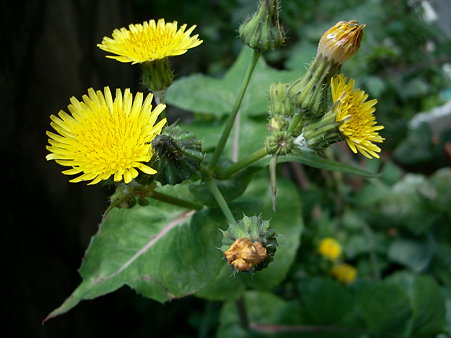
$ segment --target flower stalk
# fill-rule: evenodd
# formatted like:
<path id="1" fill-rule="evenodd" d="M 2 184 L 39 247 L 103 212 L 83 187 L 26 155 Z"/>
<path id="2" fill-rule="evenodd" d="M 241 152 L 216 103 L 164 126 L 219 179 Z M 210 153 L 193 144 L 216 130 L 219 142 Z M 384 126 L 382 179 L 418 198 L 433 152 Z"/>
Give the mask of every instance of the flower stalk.
<path id="1" fill-rule="evenodd" d="M 217 145 L 210 163 L 209 168 L 210 170 L 215 167 L 222 153 L 227 141 L 234 124 L 235 119 L 241 105 L 244 96 L 256 65 L 260 56 L 260 53 L 254 49 L 251 60 L 242 83 L 238 96 L 230 114 L 228 118 L 220 139 Z"/>

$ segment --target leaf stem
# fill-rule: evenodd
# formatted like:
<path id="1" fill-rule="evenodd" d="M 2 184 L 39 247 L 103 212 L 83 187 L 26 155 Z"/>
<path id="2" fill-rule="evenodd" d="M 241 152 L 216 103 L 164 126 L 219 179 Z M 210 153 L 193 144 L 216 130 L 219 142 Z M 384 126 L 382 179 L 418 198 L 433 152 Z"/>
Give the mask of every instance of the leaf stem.
<path id="1" fill-rule="evenodd" d="M 216 182 L 211 179 L 207 181 L 207 185 L 209 190 L 212 194 L 223 212 L 229 224 L 235 224 L 236 222 L 235 218 L 231 212 L 229 207 L 222 194 L 217 186 Z"/>
<path id="2" fill-rule="evenodd" d="M 214 168 L 219 158 L 222 153 L 234 124 L 235 119 L 241 105 L 244 95 L 246 91 L 253 72 L 260 56 L 260 52 L 253 50 L 252 58 L 242 83 L 238 96 L 230 114 L 228 117 L 227 121 L 220 139 L 217 145 L 209 166 L 210 169 Z"/>
<path id="3" fill-rule="evenodd" d="M 267 153 L 265 148 L 261 148 L 253 153 L 235 163 L 224 170 L 218 173 L 217 178 L 220 179 L 226 179 L 228 178 L 237 172 L 243 169 L 253 163 L 265 157 L 265 156 L 269 154 Z"/>

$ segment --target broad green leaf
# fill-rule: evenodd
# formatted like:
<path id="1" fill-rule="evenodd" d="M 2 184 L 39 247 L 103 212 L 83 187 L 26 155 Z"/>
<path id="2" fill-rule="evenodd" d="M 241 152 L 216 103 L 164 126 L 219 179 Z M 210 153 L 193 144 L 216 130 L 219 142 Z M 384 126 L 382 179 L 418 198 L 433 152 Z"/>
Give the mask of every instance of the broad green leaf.
<path id="1" fill-rule="evenodd" d="M 430 238 L 426 241 L 421 241 L 405 238 L 401 238 L 396 240 L 390 245 L 388 253 L 389 259 L 397 263 L 399 263 L 409 268 L 415 272 L 422 272 L 427 268 L 432 258 L 435 251 L 435 247 L 434 244 Z"/>
<path id="2" fill-rule="evenodd" d="M 251 180 L 255 172 L 259 170 L 259 168 L 253 167 L 248 167 L 240 172 L 231 179 L 225 180 L 217 181 L 217 185 L 222 194 L 224 198 L 227 202 L 231 201 L 239 197 L 243 194 Z M 213 206 L 217 207 L 217 203 L 215 199 L 204 182 L 197 182 L 189 187 L 191 192 L 195 198 L 203 204 L 209 206 Z"/>
<path id="3" fill-rule="evenodd" d="M 438 285 L 431 277 L 424 275 L 417 275 L 406 272 L 401 272 L 390 276 L 386 281 L 404 289 L 410 301 L 412 310 L 412 322 L 410 335 L 416 337 L 424 337 L 435 336 L 445 331 L 446 325 L 446 314 L 445 301 L 441 291 Z"/>
<path id="4" fill-rule="evenodd" d="M 238 129 L 231 130 L 232 131 L 225 148 L 223 152 L 224 157 L 235 159 L 240 159 L 250 154 L 263 147 L 265 138 L 268 134 L 267 129 L 267 120 L 262 118 L 252 118 L 239 115 L 239 119 L 240 121 Z M 203 141 L 203 145 L 202 146 L 204 150 L 212 150 L 217 144 L 224 128 L 225 122 L 223 121 L 212 121 L 208 122 L 204 121 L 197 121 L 193 123 L 184 125 L 185 129 L 194 133 L 197 137 Z"/>
<path id="5" fill-rule="evenodd" d="M 224 76 L 223 78 L 219 79 L 204 75 L 194 75 L 180 79 L 174 82 L 168 90 L 166 101 L 170 104 L 186 110 L 198 113 L 211 114 L 221 116 L 229 114 L 232 109 L 238 94 L 245 73 L 251 59 L 252 50 L 245 46 L 234 64 Z M 261 57 L 257 64 L 240 108 L 242 115 L 266 115 L 268 95 L 268 90 L 271 83 L 276 82 L 287 82 L 292 81 L 300 76 L 297 72 L 282 71 L 276 70 L 268 66 Z"/>
<path id="6" fill-rule="evenodd" d="M 217 229 L 224 226 L 222 215 L 217 210 L 205 209 L 196 213 L 156 201 L 150 200 L 149 206 L 136 206 L 130 209 L 113 209 L 102 223 L 97 234 L 92 238 L 79 272 L 84 280 L 68 299 L 47 317 L 51 318 L 66 312 L 75 306 L 82 300 L 95 298 L 113 291 L 124 285 L 128 285 L 134 288 L 140 293 L 161 302 L 193 293 L 202 288 L 215 277 L 222 265 L 222 254 L 217 248 L 222 236 Z"/>
<path id="7" fill-rule="evenodd" d="M 357 293 L 357 305 L 361 312 L 370 331 L 377 336 L 398 337 L 405 337 L 408 327 L 408 322 L 411 316 L 410 304 L 405 292 L 401 288 L 391 284 L 371 281 L 368 281 L 359 286 Z"/>
<path id="8" fill-rule="evenodd" d="M 247 273 L 239 273 L 233 276 L 233 269 L 227 264 L 215 280 L 197 294 L 201 297 L 214 300 L 228 300 L 231 294 L 238 298 L 246 287 L 262 290 L 268 290 L 278 285 L 285 277 L 293 261 L 300 242 L 300 236 L 303 228 L 301 204 L 297 189 L 291 182 L 281 179 L 278 182 L 278 191 L 279 201 L 276 213 L 273 213 L 271 203 L 271 197 L 266 175 L 255 178 L 251 183 L 246 193 L 247 196 L 253 196 L 263 202 L 263 206 L 260 210 L 264 219 L 271 219 L 270 225 L 279 235 L 277 238 L 279 244 L 273 260 L 266 269 L 257 272 L 252 275 Z"/>
<path id="9" fill-rule="evenodd" d="M 309 280 L 302 280 L 299 284 L 301 303 L 306 317 L 312 325 L 342 326 L 355 327 L 362 327 L 362 320 L 355 309 L 354 298 L 349 289 L 339 282 L 330 279 L 320 278 L 314 278 Z"/>

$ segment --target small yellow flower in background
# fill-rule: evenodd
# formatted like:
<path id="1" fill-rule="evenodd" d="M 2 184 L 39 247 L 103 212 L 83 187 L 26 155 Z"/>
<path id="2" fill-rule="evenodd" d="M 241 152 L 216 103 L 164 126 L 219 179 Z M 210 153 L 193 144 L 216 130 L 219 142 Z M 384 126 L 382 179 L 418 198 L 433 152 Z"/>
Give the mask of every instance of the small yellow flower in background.
<path id="1" fill-rule="evenodd" d="M 156 171 L 145 164 L 154 156 L 150 143 L 161 130 L 166 122 L 166 118 L 155 124 L 158 117 L 165 108 L 165 104 L 160 104 L 153 109 L 151 103 L 153 95 L 149 93 L 143 101 L 143 93 L 137 93 L 134 100 L 129 88 L 122 93 L 120 89 L 116 89 L 116 97 L 113 99 L 110 89 L 105 86 L 104 93 L 89 88 L 88 95 L 83 95 L 83 103 L 72 97 L 69 107 L 70 115 L 61 110 L 57 116 L 51 115 L 51 125 L 57 133 L 47 132 L 50 145 L 46 148 L 51 152 L 46 156 L 46 160 L 54 160 L 61 165 L 73 168 L 62 172 L 67 175 L 82 174 L 69 182 L 92 181 L 88 184 L 95 184 L 114 175 L 114 181 L 123 181 L 127 184 L 138 175 L 138 169 L 147 174 L 155 174 Z"/>
<path id="2" fill-rule="evenodd" d="M 382 150 L 372 142 L 383 142 L 384 138 L 379 135 L 378 131 L 385 127 L 378 125 L 374 115 L 376 99 L 364 102 L 369 96 L 362 90 L 358 89 L 354 89 L 354 80 L 350 80 L 347 84 L 347 79 L 342 73 L 331 80 L 332 99 L 335 104 L 334 110 L 336 110 L 336 121 L 341 123 L 339 127 L 339 131 L 347 143 L 351 150 L 355 153 L 359 152 L 367 158 L 380 158 L 377 153 Z"/>
<path id="3" fill-rule="evenodd" d="M 357 270 L 352 266 L 348 264 L 336 264 L 332 269 L 331 273 L 333 277 L 334 277 L 341 282 L 347 284 L 351 284 L 355 281 L 357 274 Z"/>
<path id="4" fill-rule="evenodd" d="M 341 245 L 339 243 L 336 239 L 332 238 L 325 238 L 320 242 L 318 251 L 321 255 L 331 260 L 335 260 L 341 255 L 342 251 Z"/>
<path id="5" fill-rule="evenodd" d="M 112 38 L 104 37 L 102 43 L 97 45 L 101 49 L 117 55 L 108 55 L 107 57 L 115 59 L 121 62 L 132 62 L 133 64 L 140 63 L 162 59 L 166 57 L 184 54 L 189 49 L 200 45 L 203 41 L 198 39 L 198 35 L 190 36 L 196 26 L 195 25 L 185 31 L 187 26 L 185 23 L 177 30 L 177 22 L 165 23 L 165 19 L 159 19 L 158 22 L 151 20 L 142 24 L 129 25 L 129 29 L 123 28 L 113 30 Z"/>
<path id="6" fill-rule="evenodd" d="M 353 20 L 349 21 L 340 21 L 337 23 L 323 34 L 318 45 L 317 56 L 322 55 L 331 61 L 339 64 L 343 63 L 354 55 L 360 47 L 360 43 L 363 36 L 363 30 L 366 25 L 358 25 L 358 21 Z"/>

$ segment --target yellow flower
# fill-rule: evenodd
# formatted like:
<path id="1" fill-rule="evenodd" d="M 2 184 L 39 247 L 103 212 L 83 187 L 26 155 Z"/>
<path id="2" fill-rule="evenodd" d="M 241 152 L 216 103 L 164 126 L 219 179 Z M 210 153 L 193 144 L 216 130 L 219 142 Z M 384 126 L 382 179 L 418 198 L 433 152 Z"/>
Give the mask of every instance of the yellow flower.
<path id="1" fill-rule="evenodd" d="M 88 90 L 88 95 L 83 95 L 83 103 L 72 97 L 69 107 L 70 115 L 61 110 L 57 116 L 51 115 L 51 125 L 58 134 L 51 132 L 47 132 L 50 145 L 46 148 L 51 152 L 46 156 L 46 160 L 54 160 L 61 165 L 73 168 L 62 172 L 67 175 L 82 174 L 70 182 L 92 181 L 88 184 L 95 184 L 114 175 L 114 181 L 122 181 L 128 183 L 138 175 L 138 169 L 147 174 L 153 174 L 157 172 L 145 164 L 152 158 L 153 152 L 150 143 L 161 130 L 166 122 L 166 118 L 155 124 L 158 116 L 165 109 L 165 104 L 159 104 L 153 111 L 151 103 L 153 95 L 149 93 L 143 101 L 143 93 L 137 93 L 135 99 L 127 88 L 122 95 L 120 88 L 116 90 L 116 96 L 113 101 L 110 89 L 106 86 L 103 93 L 99 91 L 95 92 L 92 88 Z"/>
<path id="2" fill-rule="evenodd" d="M 359 152 L 363 155 L 368 158 L 374 157 L 379 158 L 377 153 L 382 150 L 372 142 L 383 142 L 384 139 L 377 132 L 385 127 L 378 125 L 374 115 L 376 99 L 365 102 L 368 96 L 363 90 L 358 89 L 354 89 L 354 82 L 352 79 L 347 84 L 347 79 L 342 73 L 331 80 L 332 99 L 335 104 L 334 110 L 336 110 L 336 121 L 341 123 L 339 127 L 339 131 L 347 143 L 351 150 L 355 153 Z"/>
<path id="3" fill-rule="evenodd" d="M 347 60 L 355 54 L 359 48 L 365 25 L 358 25 L 357 21 L 353 20 L 351 21 L 341 21 L 337 23 L 323 34 L 318 45 L 317 56 L 321 55 L 336 63 L 341 64 Z"/>
<path id="4" fill-rule="evenodd" d="M 342 250 L 341 246 L 337 240 L 333 238 L 325 238 L 320 242 L 318 251 L 321 255 L 331 260 L 336 260 L 341 254 Z"/>
<path id="5" fill-rule="evenodd" d="M 108 55 L 107 57 L 115 59 L 121 62 L 132 62 L 133 64 L 162 59 L 166 57 L 184 54 L 189 49 L 200 45 L 203 41 L 198 39 L 198 35 L 190 36 L 196 26 L 194 25 L 186 31 L 186 23 L 177 30 L 177 22 L 165 23 L 165 19 L 159 19 L 158 22 L 151 20 L 142 24 L 129 25 L 129 31 L 125 28 L 117 29 L 113 31 L 112 38 L 104 37 L 102 43 L 97 45 L 101 49 L 117 55 Z"/>
<path id="6" fill-rule="evenodd" d="M 352 266 L 348 264 L 338 264 L 333 267 L 331 273 L 335 278 L 341 282 L 346 284 L 350 284 L 354 282 L 356 278 L 357 274 L 357 270 Z"/>

